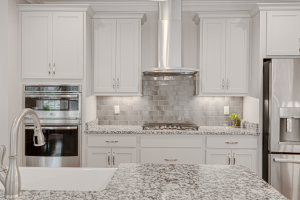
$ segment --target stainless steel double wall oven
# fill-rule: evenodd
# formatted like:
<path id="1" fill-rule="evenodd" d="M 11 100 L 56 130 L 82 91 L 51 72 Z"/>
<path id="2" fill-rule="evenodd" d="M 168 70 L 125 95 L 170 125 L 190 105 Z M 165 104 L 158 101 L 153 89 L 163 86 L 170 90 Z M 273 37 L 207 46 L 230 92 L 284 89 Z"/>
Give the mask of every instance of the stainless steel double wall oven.
<path id="1" fill-rule="evenodd" d="M 25 153 L 25 159 L 23 159 L 23 165 L 37 167 L 80 167 L 81 121 L 81 85 L 23 85 L 23 104 L 24 108 L 30 108 L 36 111 L 40 119 L 45 140 L 45 145 L 38 147 L 33 146 L 33 122 L 29 115 L 24 118 L 24 130 L 25 136 L 23 137 L 23 141 Z"/>

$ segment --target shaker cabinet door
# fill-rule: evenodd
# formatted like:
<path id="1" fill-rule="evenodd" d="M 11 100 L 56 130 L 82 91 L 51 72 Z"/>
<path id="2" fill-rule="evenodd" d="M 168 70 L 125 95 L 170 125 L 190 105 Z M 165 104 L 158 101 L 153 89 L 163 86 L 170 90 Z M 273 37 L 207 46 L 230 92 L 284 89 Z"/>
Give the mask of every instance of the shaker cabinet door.
<path id="1" fill-rule="evenodd" d="M 226 19 L 204 19 L 203 22 L 203 36 L 202 43 L 203 41 L 202 50 L 202 68 L 200 73 L 202 73 L 202 81 L 201 79 L 202 87 L 202 93 L 210 94 L 213 93 L 224 93 L 225 91 L 225 42 L 225 33 Z"/>
<path id="2" fill-rule="evenodd" d="M 226 93 L 238 94 L 236 93 L 248 93 L 248 86 L 249 64 L 249 19 L 227 19 L 226 22 L 226 81 L 225 87 Z"/>
<path id="3" fill-rule="evenodd" d="M 267 55 L 300 55 L 300 11 L 268 11 L 267 14 Z"/>
<path id="4" fill-rule="evenodd" d="M 83 40 L 84 42 L 83 30 L 83 12 L 64 12 L 62 13 L 58 12 L 54 12 L 53 15 L 53 74 L 53 78 L 60 79 L 83 79 L 83 70 L 84 66 L 83 59 L 84 55 Z"/>
<path id="5" fill-rule="evenodd" d="M 112 149 L 112 168 L 116 168 L 122 163 L 136 163 L 136 149 L 117 148 L 116 148 L 114 149 Z"/>
<path id="6" fill-rule="evenodd" d="M 255 150 L 232 150 L 232 156 L 233 162 L 232 160 L 232 165 L 240 165 L 244 166 L 248 168 L 254 172 L 256 173 L 257 169 L 257 151 Z"/>
<path id="7" fill-rule="evenodd" d="M 116 27 L 117 19 L 95 19 L 94 22 L 94 92 L 115 92 L 116 84 L 115 76 L 116 60 Z"/>
<path id="8" fill-rule="evenodd" d="M 87 167 L 98 168 L 110 168 L 112 164 L 111 161 L 112 161 L 111 154 L 111 149 L 109 148 L 88 148 L 87 151 Z"/>
<path id="9" fill-rule="evenodd" d="M 140 26 L 139 20 L 135 19 L 117 19 L 117 34 L 116 45 L 117 49 L 116 54 L 116 92 L 134 93 L 138 92 L 139 81 L 139 77 L 141 77 L 139 70 L 139 44 L 140 30 L 139 26 Z"/>
<path id="10" fill-rule="evenodd" d="M 217 149 L 219 150 L 213 149 L 207 149 L 206 152 L 206 164 L 219 165 L 231 165 L 232 161 L 231 156 L 231 150 L 225 149 Z"/>
<path id="11" fill-rule="evenodd" d="M 21 30 L 22 38 L 22 78 L 44 78 L 42 79 L 52 78 L 52 12 L 22 12 L 22 26 Z"/>

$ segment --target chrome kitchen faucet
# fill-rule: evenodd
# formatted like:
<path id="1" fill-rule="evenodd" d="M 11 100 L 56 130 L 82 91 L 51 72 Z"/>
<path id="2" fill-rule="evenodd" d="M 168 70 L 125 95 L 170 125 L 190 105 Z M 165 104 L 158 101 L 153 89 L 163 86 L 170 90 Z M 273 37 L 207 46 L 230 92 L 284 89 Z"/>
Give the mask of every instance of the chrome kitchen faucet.
<path id="1" fill-rule="evenodd" d="M 10 136 L 10 148 L 9 165 L 8 169 L 3 166 L 3 160 L 6 150 L 5 146 L 0 146 L 0 180 L 5 188 L 5 198 L 9 199 L 13 199 L 19 197 L 21 192 L 21 182 L 19 170 L 17 163 L 17 143 L 18 139 L 17 138 L 19 127 L 23 117 L 27 115 L 31 115 L 35 127 L 33 139 L 34 143 L 34 146 L 42 146 L 45 144 L 44 140 L 44 136 L 41 127 L 39 118 L 36 112 L 31 109 L 26 108 L 22 111 L 15 119 L 12 126 Z"/>

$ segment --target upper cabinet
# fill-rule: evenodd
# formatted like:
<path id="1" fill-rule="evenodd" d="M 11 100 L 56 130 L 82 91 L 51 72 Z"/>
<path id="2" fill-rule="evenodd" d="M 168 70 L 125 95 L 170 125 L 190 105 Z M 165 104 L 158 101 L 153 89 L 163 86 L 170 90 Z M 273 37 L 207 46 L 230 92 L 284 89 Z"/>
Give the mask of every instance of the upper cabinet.
<path id="1" fill-rule="evenodd" d="M 240 13 L 222 13 L 215 16 L 215 14 L 201 13 L 197 13 L 193 19 L 196 24 L 198 24 L 199 38 L 199 50 L 200 84 L 200 95 L 248 95 L 249 67 L 249 53 L 250 48 L 249 44 L 250 24 L 250 18 L 245 14 Z"/>
<path id="2" fill-rule="evenodd" d="M 22 56 L 22 78 L 62 79 L 83 79 L 85 62 L 85 38 L 86 14 L 90 8 L 86 5 L 78 6 L 73 10 L 71 5 L 67 10 L 64 5 L 55 6 L 49 5 L 34 6 L 30 5 L 20 5 L 19 9 L 21 13 Z M 86 12 L 82 12 L 85 8 Z M 58 11 L 65 11 L 63 12 L 55 12 Z"/>
<path id="3" fill-rule="evenodd" d="M 113 13 L 97 13 L 94 18 L 94 43 L 94 93 L 101 95 L 141 95 L 141 26 L 146 20 L 146 17 L 144 13 L 123 14 Z"/>
<path id="4" fill-rule="evenodd" d="M 300 55 L 300 11 L 268 11 L 267 14 L 267 55 Z"/>

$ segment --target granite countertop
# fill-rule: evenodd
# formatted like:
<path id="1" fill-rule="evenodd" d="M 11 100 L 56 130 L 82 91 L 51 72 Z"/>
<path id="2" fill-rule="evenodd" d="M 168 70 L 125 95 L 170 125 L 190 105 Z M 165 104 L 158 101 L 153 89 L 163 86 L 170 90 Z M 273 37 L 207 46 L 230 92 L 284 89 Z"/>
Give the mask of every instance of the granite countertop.
<path id="1" fill-rule="evenodd" d="M 50 200 L 62 199 L 73 200 L 78 199 L 85 200 L 89 199 L 108 200 L 186 200 L 202 200 L 206 199 L 213 200 L 227 199 L 234 200 L 270 199 L 283 200 L 287 200 L 280 193 L 247 168 L 242 166 L 206 165 L 154 164 L 121 164 L 109 183 L 106 189 L 102 191 L 89 192 L 69 191 L 23 191 L 23 196 L 17 199 L 27 200 L 36 199 Z M 0 200 L 4 200 L 4 191 L 0 189 Z"/>
<path id="2" fill-rule="evenodd" d="M 93 127 L 92 127 L 85 131 L 86 134 L 154 134 L 159 135 L 163 134 L 170 135 L 250 135 L 257 136 L 260 134 L 255 129 L 241 128 L 237 128 L 221 126 L 200 126 L 198 131 L 178 130 L 142 130 L 142 126 L 124 126 L 104 125 L 97 125 Z"/>

